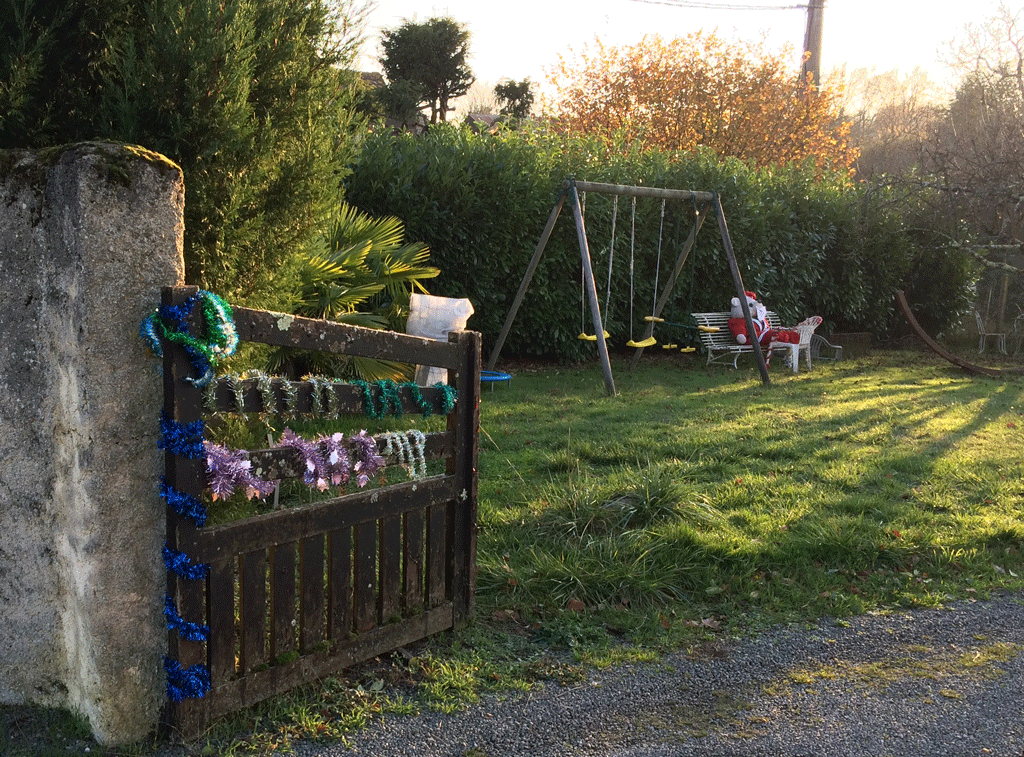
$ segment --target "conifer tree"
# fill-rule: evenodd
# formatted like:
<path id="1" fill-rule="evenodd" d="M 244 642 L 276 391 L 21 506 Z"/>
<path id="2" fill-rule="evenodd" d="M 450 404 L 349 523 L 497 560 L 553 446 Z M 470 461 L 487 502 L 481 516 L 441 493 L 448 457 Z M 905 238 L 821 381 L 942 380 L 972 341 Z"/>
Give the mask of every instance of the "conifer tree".
<path id="1" fill-rule="evenodd" d="M 450 101 L 465 94 L 475 80 L 468 65 L 470 35 L 468 30 L 451 18 L 435 17 L 421 24 L 407 21 L 398 28 L 383 31 L 381 42 L 382 55 L 380 61 L 391 86 L 404 81 L 411 84 L 419 94 L 419 104 L 430 109 L 430 123 L 444 122 L 451 107 Z"/>
<path id="2" fill-rule="evenodd" d="M 0 147 L 35 147 L 96 138 L 140 144 L 168 156 L 183 168 L 186 189 L 185 220 L 186 282 L 212 289 L 236 302 L 250 302 L 269 307 L 283 307 L 289 273 L 324 228 L 341 198 L 341 184 L 352 156 L 351 133 L 355 127 L 351 76 L 342 70 L 355 54 L 364 11 L 357 0 L 259 0 L 105 0 L 0 0 L 18 12 L 1 27 L 0 64 Z M 107 6 L 97 19 L 89 14 L 100 5 Z M 47 55 L 56 55 L 58 62 L 38 64 Z"/>

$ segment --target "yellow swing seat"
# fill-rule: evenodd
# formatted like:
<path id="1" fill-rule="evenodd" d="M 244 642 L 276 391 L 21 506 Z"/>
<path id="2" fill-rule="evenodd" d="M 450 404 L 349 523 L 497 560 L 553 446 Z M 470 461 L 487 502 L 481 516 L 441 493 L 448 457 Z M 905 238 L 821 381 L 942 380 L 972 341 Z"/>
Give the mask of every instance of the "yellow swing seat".
<path id="1" fill-rule="evenodd" d="M 720 331 L 720 327 L 715 327 L 703 325 L 699 325 L 697 327 L 700 331 L 707 332 L 711 333 Z"/>
<path id="2" fill-rule="evenodd" d="M 688 347 L 681 348 L 680 351 L 682 353 L 691 353 L 696 351 L 696 348 L 693 346 L 686 346 Z"/>
<path id="3" fill-rule="evenodd" d="M 666 350 L 675 349 L 679 347 L 679 345 L 674 343 L 669 343 L 671 344 L 665 344 L 661 345 L 662 349 Z"/>
<path id="4" fill-rule="evenodd" d="M 654 346 L 658 341 L 652 336 L 640 341 L 631 340 L 627 342 L 627 347 L 636 348 L 644 348 Z"/>
<path id="5" fill-rule="evenodd" d="M 578 335 L 578 339 L 586 341 L 592 341 L 596 342 L 597 338 L 596 334 L 589 334 L 582 332 Z M 603 333 L 606 340 L 610 337 L 609 332 L 605 331 Z"/>
<path id="6" fill-rule="evenodd" d="M 646 322 L 661 323 L 665 322 L 664 318 L 653 316 L 645 316 L 644 319 Z"/>

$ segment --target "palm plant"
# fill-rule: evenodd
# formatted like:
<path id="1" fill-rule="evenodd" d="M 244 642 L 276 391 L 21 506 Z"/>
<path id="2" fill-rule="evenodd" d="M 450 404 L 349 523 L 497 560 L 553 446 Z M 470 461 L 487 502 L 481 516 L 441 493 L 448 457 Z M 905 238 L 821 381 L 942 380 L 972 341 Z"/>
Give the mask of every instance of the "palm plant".
<path id="1" fill-rule="evenodd" d="M 290 311 L 303 317 L 321 318 L 362 327 L 403 331 L 408 316 L 409 296 L 413 290 L 427 293 L 420 280 L 439 276 L 439 269 L 426 265 L 430 249 L 421 242 L 404 243 L 404 224 L 396 217 L 374 218 L 351 206 L 343 203 L 322 242 L 322 250 L 303 259 L 298 275 L 299 285 Z M 268 358 L 268 371 L 296 378 L 312 373 L 343 378 L 357 376 L 365 380 L 404 379 L 411 375 L 411 366 L 390 361 L 278 348 Z"/>

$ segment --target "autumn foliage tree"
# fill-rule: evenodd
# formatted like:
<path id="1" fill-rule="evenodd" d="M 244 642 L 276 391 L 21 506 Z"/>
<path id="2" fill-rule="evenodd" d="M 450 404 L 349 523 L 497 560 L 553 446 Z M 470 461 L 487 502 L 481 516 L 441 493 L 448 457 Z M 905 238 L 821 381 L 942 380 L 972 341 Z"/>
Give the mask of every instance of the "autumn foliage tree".
<path id="1" fill-rule="evenodd" d="M 645 37 L 638 45 L 610 48 L 595 39 L 595 50 L 561 59 L 548 78 L 556 93 L 548 112 L 556 128 L 566 131 L 588 133 L 665 149 L 690 151 L 703 146 L 722 156 L 736 157 L 760 166 L 801 162 L 811 158 L 820 169 L 849 169 L 857 155 L 849 142 L 849 124 L 840 117 L 841 103 L 838 92 L 826 86 L 818 90 L 804 79 L 786 54 L 769 54 L 758 44 L 727 42 L 713 34 L 698 33 L 667 41 L 657 36 Z"/>

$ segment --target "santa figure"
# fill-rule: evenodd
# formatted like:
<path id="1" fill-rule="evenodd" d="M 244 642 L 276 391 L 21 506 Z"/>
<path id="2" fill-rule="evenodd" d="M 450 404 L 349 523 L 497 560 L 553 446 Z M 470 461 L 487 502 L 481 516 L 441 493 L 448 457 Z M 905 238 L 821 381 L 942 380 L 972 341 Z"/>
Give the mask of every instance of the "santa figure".
<path id="1" fill-rule="evenodd" d="M 766 307 L 758 301 L 755 293 L 746 290 L 745 294 L 755 333 L 754 337 L 762 344 L 766 344 L 769 339 L 771 328 L 768 320 Z M 733 297 L 731 301 L 731 308 L 728 326 L 738 344 L 747 344 L 750 340 L 740 298 Z"/>

